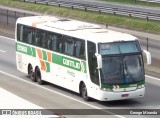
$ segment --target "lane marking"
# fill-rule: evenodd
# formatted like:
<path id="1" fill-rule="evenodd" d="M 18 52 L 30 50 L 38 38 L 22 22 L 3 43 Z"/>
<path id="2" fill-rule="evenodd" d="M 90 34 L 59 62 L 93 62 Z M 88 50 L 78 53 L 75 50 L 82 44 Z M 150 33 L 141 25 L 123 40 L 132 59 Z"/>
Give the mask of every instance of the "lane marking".
<path id="1" fill-rule="evenodd" d="M 56 92 L 58 91 L 51 90 L 42 86 L 35 84 L 24 79 L 13 75 L 0 70 L 0 73 L 4 74 L 11 77 L 19 80 L 27 83 L 35 86 L 46 90 L 59 95 L 67 98 L 78 102 L 90 107 L 97 109 L 99 109 L 107 113 L 111 113 L 110 114 L 120 118 L 126 118 L 120 115 L 116 115 L 113 113 L 108 111 L 104 111 L 103 108 L 98 107 L 85 102 L 79 100 L 72 97 L 66 95 L 62 93 Z"/>
<path id="2" fill-rule="evenodd" d="M 17 116 L 18 112 L 14 112 L 13 108 L 14 109 L 22 109 L 22 112 L 19 112 L 21 116 L 21 117 L 18 118 L 24 117 L 27 118 L 31 118 L 33 115 L 31 115 L 31 112 L 25 112 L 26 110 L 31 111 L 35 111 L 32 109 L 37 109 L 39 111 L 43 112 L 43 109 L 46 109 L 41 107 L 40 106 L 33 103 L 23 98 L 18 96 L 11 92 L 0 87 L 0 94 L 1 92 L 0 96 L 1 100 L 0 105 L 0 109 L 2 109 L 2 116 L 6 116 L 1 118 L 13 118 L 15 115 L 15 118 L 17 118 Z M 45 117 L 42 118 L 47 118 L 47 117 L 48 116 L 48 118 L 51 117 L 56 118 L 58 118 L 62 115 L 58 116 L 60 115 L 54 115 L 54 112 L 50 112 L 53 114 L 47 115 L 43 115 L 43 116 L 47 116 Z M 35 114 L 33 118 L 37 117 L 40 118 L 41 118 L 41 115 L 39 114 Z M 8 112 L 9 113 L 3 112 L 3 110 L 4 112 L 6 108 Z M 12 115 L 12 117 L 8 117 L 8 115 Z M 27 114 L 27 117 L 26 116 Z"/>
<path id="3" fill-rule="evenodd" d="M 6 38 L 6 39 L 14 41 L 15 39 L 3 36 L 0 35 L 0 38 Z"/>
<path id="4" fill-rule="evenodd" d="M 0 87 L 0 94 L 1 92 L 0 97 L 1 97 L 0 108 L 3 109 L 45 109 L 37 105 L 32 103 L 29 101 L 25 100 L 25 99 L 18 96 Z M 9 99 L 12 98 L 12 100 Z"/>
<path id="5" fill-rule="evenodd" d="M 148 75 L 145 75 L 146 77 L 156 80 L 160 81 L 160 78 L 153 77 Z"/>
<path id="6" fill-rule="evenodd" d="M 0 52 L 5 53 L 7 51 L 1 50 L 0 51 Z"/>
<path id="7" fill-rule="evenodd" d="M 14 78 L 20 80 L 29 84 L 31 84 L 38 87 L 49 91 L 60 95 L 68 98 L 79 102 L 92 107 L 97 109 L 101 109 L 101 108 L 91 105 L 87 103 L 81 101 L 74 98 L 61 93 L 57 92 L 53 90 L 51 90 L 42 86 L 35 84 L 24 79 L 10 74 L 3 71 L 0 71 L 0 73 L 1 73 Z"/>

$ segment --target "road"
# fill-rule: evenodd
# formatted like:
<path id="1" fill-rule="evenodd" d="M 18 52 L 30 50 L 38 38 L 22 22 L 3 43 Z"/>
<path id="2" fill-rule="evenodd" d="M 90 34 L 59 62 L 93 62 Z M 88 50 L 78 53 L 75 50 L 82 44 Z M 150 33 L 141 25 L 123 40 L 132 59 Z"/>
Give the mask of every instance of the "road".
<path id="1" fill-rule="evenodd" d="M 146 7 L 137 5 L 130 5 L 126 4 L 111 2 L 106 2 L 98 0 L 89 0 L 91 1 L 83 0 L 69 0 L 65 1 L 61 0 L 25 0 L 26 2 L 29 1 L 28 2 L 44 4 L 55 5 L 67 7 L 70 7 L 75 8 L 88 10 L 101 12 L 115 14 L 119 15 L 123 15 L 131 17 L 144 18 L 148 20 L 148 19 L 153 20 L 160 20 L 160 13 L 159 15 L 160 9 L 157 7 L 156 9 L 155 7 L 151 8 Z"/>
<path id="2" fill-rule="evenodd" d="M 114 2 L 108 2 L 101 0 L 88 0 L 90 1 L 86 0 L 68 0 L 66 1 L 72 2 L 83 3 L 95 5 L 104 6 L 109 6 L 115 8 L 127 9 L 140 11 L 144 12 L 159 13 L 160 13 L 160 8 L 156 7 L 151 7 L 138 5 L 126 4 L 120 3 L 116 2 L 118 3 Z M 53 0 L 45 0 L 48 1 L 55 1 Z"/>
<path id="3" fill-rule="evenodd" d="M 126 9 L 131 10 L 144 12 L 155 13 L 159 14 L 160 10 L 160 8 L 156 7 L 151 7 L 139 5 L 126 4 L 115 2 L 108 2 L 101 0 L 88 0 L 90 1 L 86 0 L 67 0 L 67 2 L 74 3 L 78 3 L 96 6 L 96 5 L 101 6 L 108 6 L 113 8 Z M 57 1 L 55 2 L 60 2 L 61 4 L 62 0 L 36 0 L 38 3 L 38 1 L 41 2 L 53 2 Z M 25 1 L 30 1 L 34 2 L 34 0 L 27 0 Z"/>
<path id="4" fill-rule="evenodd" d="M 146 77 L 146 93 L 144 98 L 140 98 L 136 99 L 119 101 L 105 102 L 101 102 L 94 100 L 90 102 L 86 102 L 82 100 L 82 99 L 79 95 L 75 93 L 48 83 L 42 86 L 41 86 L 36 83 L 31 82 L 31 80 L 24 74 L 16 70 L 15 55 L 15 44 L 14 40 L 0 36 L 0 87 L 15 94 L 16 95 L 21 97 L 43 108 L 53 109 L 112 109 L 122 109 L 141 108 L 160 109 L 160 90 L 159 92 L 160 86 L 160 79 L 153 78 L 149 77 Z M 106 116 L 94 116 L 86 115 L 83 117 L 90 118 L 104 117 L 106 118 Z M 70 114 L 69 118 L 74 118 L 75 116 Z M 115 116 L 115 115 L 112 117 L 123 117 L 121 116 Z M 75 118 L 80 117 L 82 116 L 76 116 L 77 117 Z M 149 118 L 151 116 L 145 116 Z M 78 114 L 78 111 L 76 110 L 75 113 L 77 112 Z"/>

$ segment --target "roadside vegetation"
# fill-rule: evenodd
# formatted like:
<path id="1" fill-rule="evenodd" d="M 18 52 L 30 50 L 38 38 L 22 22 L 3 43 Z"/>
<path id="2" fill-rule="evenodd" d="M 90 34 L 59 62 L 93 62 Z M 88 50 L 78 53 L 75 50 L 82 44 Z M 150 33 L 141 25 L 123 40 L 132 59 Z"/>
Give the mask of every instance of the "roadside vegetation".
<path id="1" fill-rule="evenodd" d="M 115 26 L 127 28 L 138 30 L 148 31 L 156 33 L 159 33 L 160 31 L 160 22 L 156 21 L 146 21 L 145 19 L 131 18 L 123 16 L 117 16 L 119 15 L 114 16 L 113 14 L 105 14 L 101 13 L 101 14 L 97 12 L 89 12 L 89 11 L 73 9 L 73 11 L 71 8 L 67 8 L 55 6 L 37 4 L 24 2 L 21 2 L 21 0 L 0 0 L 0 5 L 2 5 L 6 6 L 19 8 L 42 13 L 44 14 L 57 15 L 72 18 L 76 19 L 89 21 L 98 23 L 102 23 L 103 24 Z"/>
<path id="2" fill-rule="evenodd" d="M 110 2 L 114 2 L 128 4 L 141 5 L 145 6 L 158 7 L 160 7 L 160 3 L 148 2 L 136 0 L 101 0 L 103 1 Z"/>

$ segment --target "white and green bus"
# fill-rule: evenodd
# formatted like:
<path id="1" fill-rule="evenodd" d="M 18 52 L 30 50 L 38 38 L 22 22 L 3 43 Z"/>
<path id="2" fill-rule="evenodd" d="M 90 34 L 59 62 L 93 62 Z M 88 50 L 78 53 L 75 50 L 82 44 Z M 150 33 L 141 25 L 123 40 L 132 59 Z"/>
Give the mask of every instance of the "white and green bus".
<path id="1" fill-rule="evenodd" d="M 28 74 L 32 81 L 37 81 L 39 85 L 46 81 L 52 83 L 59 86 L 81 94 L 84 100 L 89 100 L 89 98 L 93 98 L 102 101 L 106 101 L 128 99 L 140 97 L 143 97 L 145 93 L 145 81 L 144 62 L 142 52 L 146 55 L 147 64 L 151 64 L 151 58 L 150 53 L 145 50 L 141 50 L 141 48 L 137 38 L 129 34 L 112 31 L 101 27 L 98 25 L 75 20 L 58 18 L 51 16 L 31 16 L 17 19 L 16 28 L 16 57 L 17 69 L 22 72 Z"/>

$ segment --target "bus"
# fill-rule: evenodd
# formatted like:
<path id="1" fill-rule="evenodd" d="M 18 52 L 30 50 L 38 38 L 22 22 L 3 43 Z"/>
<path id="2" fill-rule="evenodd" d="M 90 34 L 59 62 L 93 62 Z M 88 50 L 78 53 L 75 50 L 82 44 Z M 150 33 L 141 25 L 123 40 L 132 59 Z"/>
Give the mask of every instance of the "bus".
<path id="1" fill-rule="evenodd" d="M 147 51 L 141 49 L 140 44 L 137 38 L 131 35 L 110 30 L 106 29 L 99 25 L 77 20 L 63 18 L 59 18 L 52 16 L 30 16 L 17 19 L 16 26 L 15 38 L 16 48 L 16 61 L 17 69 L 22 72 L 28 75 L 33 82 L 38 82 L 41 86 L 45 81 L 69 90 L 79 93 L 82 97 L 86 101 L 92 98 L 101 101 L 107 101 L 129 99 L 134 98 L 143 97 L 145 93 L 145 78 L 144 63 L 151 64 L 151 54 Z M 145 60 L 143 57 L 144 54 Z"/>

